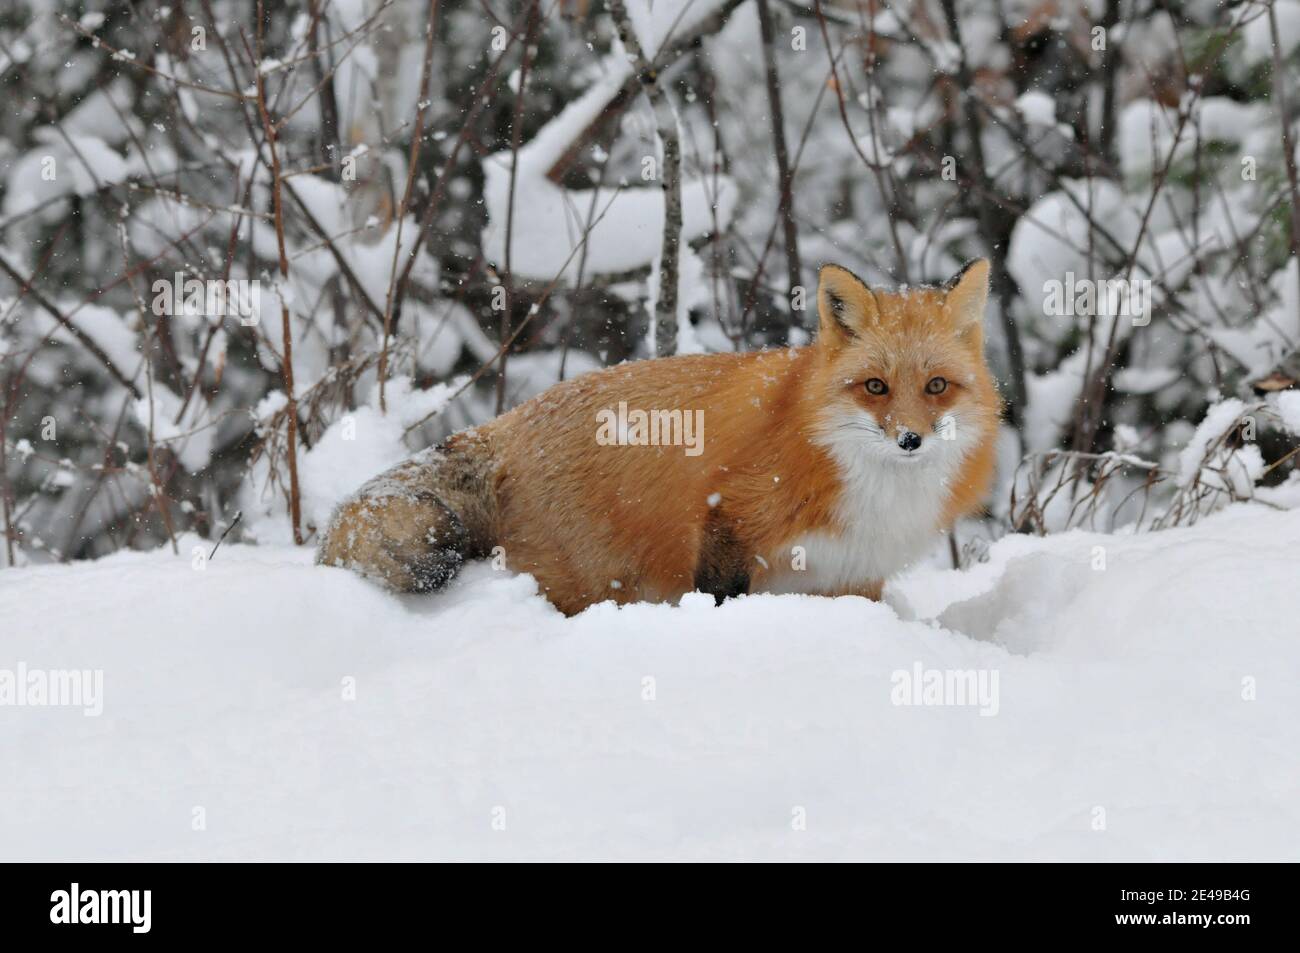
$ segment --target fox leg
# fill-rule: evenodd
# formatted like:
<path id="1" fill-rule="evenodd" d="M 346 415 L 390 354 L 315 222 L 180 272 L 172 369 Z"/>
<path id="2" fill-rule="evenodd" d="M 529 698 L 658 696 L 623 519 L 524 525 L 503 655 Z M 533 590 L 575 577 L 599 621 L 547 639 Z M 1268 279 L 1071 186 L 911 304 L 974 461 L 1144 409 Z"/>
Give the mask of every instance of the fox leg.
<path id="1" fill-rule="evenodd" d="M 348 568 L 391 589 L 401 592 L 430 592 L 442 587 L 455 576 L 466 559 L 485 555 L 490 548 L 491 518 L 490 464 L 479 442 L 453 438 L 446 446 L 425 451 L 372 479 L 336 510 L 326 530 L 316 558 L 319 564 Z"/>
<path id="2" fill-rule="evenodd" d="M 716 605 L 720 605 L 725 599 L 748 593 L 751 585 L 747 549 L 737 537 L 732 527 L 726 521 L 711 518 L 705 524 L 694 576 L 694 588 L 698 591 L 714 595 Z"/>

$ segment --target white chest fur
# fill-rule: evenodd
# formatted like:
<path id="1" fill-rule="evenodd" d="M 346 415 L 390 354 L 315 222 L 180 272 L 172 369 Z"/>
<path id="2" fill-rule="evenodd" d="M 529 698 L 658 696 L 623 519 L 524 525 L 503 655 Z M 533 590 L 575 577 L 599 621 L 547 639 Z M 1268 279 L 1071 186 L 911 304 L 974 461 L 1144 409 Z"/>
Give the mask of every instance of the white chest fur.
<path id="1" fill-rule="evenodd" d="M 908 462 L 887 459 L 876 453 L 866 453 L 857 440 L 829 446 L 839 468 L 844 488 L 837 513 L 842 532 L 817 531 L 789 540 L 767 558 L 771 571 L 761 589 L 770 592 L 837 592 L 886 579 L 923 557 L 939 538 L 939 524 L 949 493 L 948 484 L 955 460 L 941 450 L 931 458 Z"/>

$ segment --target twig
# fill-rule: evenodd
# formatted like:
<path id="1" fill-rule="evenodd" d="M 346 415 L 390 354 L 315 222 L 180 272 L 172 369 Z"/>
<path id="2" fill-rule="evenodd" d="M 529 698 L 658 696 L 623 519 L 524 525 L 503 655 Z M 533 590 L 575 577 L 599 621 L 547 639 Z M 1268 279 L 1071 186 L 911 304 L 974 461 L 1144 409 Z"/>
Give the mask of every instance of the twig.
<path id="1" fill-rule="evenodd" d="M 1300 261 L 1300 184 L 1298 180 L 1296 160 L 1290 132 L 1291 117 L 1286 95 L 1285 80 L 1287 74 L 1282 59 L 1282 41 L 1279 34 L 1275 3 L 1270 3 L 1267 10 L 1272 44 L 1273 85 L 1280 118 L 1282 153 L 1290 190 L 1290 244 L 1292 257 Z"/>
<path id="2" fill-rule="evenodd" d="M 242 517 L 242 510 L 238 511 L 233 519 L 227 526 L 221 534 L 213 548 L 209 554 L 208 561 L 212 560 L 217 551 L 228 535 L 240 521 Z"/>
<path id="3" fill-rule="evenodd" d="M 4 271 L 19 287 L 21 295 L 26 294 L 61 325 L 88 351 L 100 362 L 113 378 L 137 398 L 142 396 L 139 387 L 121 371 L 96 342 L 71 321 L 51 302 L 12 266 L 0 252 L 0 270 Z"/>
<path id="4" fill-rule="evenodd" d="M 504 342 L 510 338 L 514 292 L 513 260 L 512 253 L 516 206 L 518 162 L 522 139 L 522 123 L 527 81 L 532 58 L 531 52 L 540 20 L 538 0 L 532 0 L 529 6 L 519 77 L 519 87 L 515 95 L 511 126 L 511 161 L 509 175 L 505 233 L 503 288 L 504 300 L 499 322 L 499 337 Z M 496 384 L 496 413 L 501 414 L 505 408 L 509 349 L 504 349 L 501 355 Z"/>
<path id="5" fill-rule="evenodd" d="M 796 227 L 791 209 L 792 191 L 792 177 L 784 127 L 784 114 L 780 91 L 780 84 L 775 54 L 775 34 L 768 0 L 756 0 L 763 46 L 765 73 L 778 175 L 779 198 L 778 203 L 778 215 L 782 222 L 786 255 L 788 288 L 786 307 L 792 307 L 789 297 L 802 282 Z"/>
<path id="6" fill-rule="evenodd" d="M 262 70 L 256 69 L 257 103 L 270 156 L 272 179 L 272 193 L 280 277 L 284 285 L 276 296 L 280 299 L 283 337 L 282 375 L 287 399 L 287 458 L 290 480 L 289 501 L 293 538 L 296 545 L 302 545 L 300 493 L 297 465 L 297 402 L 294 382 L 291 321 L 284 295 L 288 291 L 289 272 L 284 229 L 280 166 L 277 148 L 277 133 L 266 105 L 265 86 Z M 264 17 L 262 0 L 257 0 L 257 48 L 259 60 L 261 55 Z"/>
<path id="7" fill-rule="evenodd" d="M 974 80 L 967 56 L 954 0 L 940 0 L 951 40 L 958 48 L 958 96 L 966 101 L 962 103 L 973 168 L 973 176 L 980 181 L 982 187 L 976 206 L 984 238 L 995 252 L 1007 239 L 1006 230 L 999 227 L 994 205 L 982 197 L 994 187 L 988 176 L 982 141 L 982 128 L 975 100 Z M 1027 403 L 1026 365 L 1019 330 L 1010 311 L 1014 295 L 1014 283 L 1006 267 L 1005 252 L 992 255 L 994 288 L 999 297 L 999 311 L 1009 366 L 1008 418 L 1018 428 Z"/>
<path id="8" fill-rule="evenodd" d="M 677 322 L 678 268 L 682 218 L 680 171 L 681 161 L 680 132 L 676 112 L 661 83 L 658 68 L 643 52 L 623 0 L 610 0 L 608 7 L 618 29 L 621 41 L 633 60 L 643 88 L 654 111 L 657 134 L 662 147 L 663 163 L 659 172 L 664 198 L 664 219 L 659 268 L 659 283 L 655 313 L 654 352 L 656 356 L 668 356 L 676 353 L 678 333 Z"/>
<path id="9" fill-rule="evenodd" d="M 426 30 L 425 52 L 417 104 L 417 113 L 412 135 L 406 182 L 400 204 L 396 214 L 395 239 L 383 321 L 382 347 L 378 371 L 379 385 L 379 404 L 381 412 L 386 412 L 386 384 L 389 344 L 392 325 L 393 302 L 396 283 L 397 264 L 401 248 L 402 231 L 405 217 L 414 189 L 423 138 L 424 121 L 428 103 L 428 94 L 436 31 L 437 0 L 428 0 L 429 9 Z"/>

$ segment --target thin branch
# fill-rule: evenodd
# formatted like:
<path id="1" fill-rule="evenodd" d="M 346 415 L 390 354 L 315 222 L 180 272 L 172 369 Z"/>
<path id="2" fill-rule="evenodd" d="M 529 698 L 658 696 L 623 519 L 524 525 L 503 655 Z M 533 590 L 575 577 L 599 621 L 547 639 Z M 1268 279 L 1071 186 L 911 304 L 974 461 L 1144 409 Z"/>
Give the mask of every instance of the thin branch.
<path id="1" fill-rule="evenodd" d="M 257 103 L 270 156 L 272 179 L 272 193 L 280 277 L 284 285 L 276 296 L 280 299 L 283 339 L 282 374 L 287 400 L 287 459 L 290 480 L 289 499 L 292 531 L 295 544 L 302 545 L 300 490 L 297 465 L 297 435 L 298 415 L 294 379 L 291 320 L 284 296 L 289 282 L 289 271 L 283 215 L 282 184 L 277 146 L 277 132 L 266 105 L 265 86 L 262 71 L 256 70 Z M 257 48 L 260 59 L 264 18 L 262 0 L 257 0 Z"/>
<path id="2" fill-rule="evenodd" d="M 609 0 L 609 9 L 619 31 L 620 39 L 632 60 L 656 119 L 656 130 L 662 148 L 663 160 L 659 175 L 664 196 L 664 221 L 659 266 L 659 285 L 656 301 L 654 341 L 655 356 L 669 356 L 676 353 L 678 344 L 677 309 L 679 271 L 679 252 L 682 226 L 680 129 L 675 109 L 661 83 L 659 70 L 651 59 L 647 58 L 636 36 L 634 27 L 622 0 Z"/>
<path id="3" fill-rule="evenodd" d="M 787 307 L 791 306 L 789 297 L 802 282 L 796 225 L 791 211 L 792 177 L 784 127 L 784 114 L 780 91 L 780 84 L 775 53 L 775 34 L 768 0 L 756 0 L 763 46 L 765 74 L 778 176 L 778 216 L 782 222 L 787 266 Z"/>

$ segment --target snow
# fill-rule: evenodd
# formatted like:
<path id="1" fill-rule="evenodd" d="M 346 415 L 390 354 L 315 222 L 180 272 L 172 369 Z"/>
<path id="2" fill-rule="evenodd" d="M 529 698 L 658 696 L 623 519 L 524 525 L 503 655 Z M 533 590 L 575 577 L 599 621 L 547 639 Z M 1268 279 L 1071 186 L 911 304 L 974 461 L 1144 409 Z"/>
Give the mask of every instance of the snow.
<path id="1" fill-rule="evenodd" d="M 1300 259 L 1289 257 L 1284 267 L 1271 276 L 1268 285 L 1280 301 L 1261 316 L 1261 320 L 1246 328 L 1215 328 L 1210 331 L 1212 338 L 1247 369 L 1247 379 L 1262 376 L 1270 371 L 1283 357 L 1291 352 L 1300 336 Z"/>
<path id="2" fill-rule="evenodd" d="M 302 514 L 307 526 L 324 527 L 337 503 L 369 479 L 411 455 L 404 439 L 406 429 L 443 408 L 466 381 L 463 377 L 423 390 L 413 388 L 409 377 L 401 376 L 388 380 L 385 391 L 386 413 L 379 409 L 378 384 L 372 387 L 364 404 L 335 420 L 309 450 L 298 449 Z M 256 463 L 239 496 L 247 531 L 258 541 L 285 542 L 292 538 L 283 494 L 270 486 L 268 465 L 264 458 Z M 254 416 L 264 424 L 287 405 L 284 395 L 278 392 L 263 400 Z"/>
<path id="3" fill-rule="evenodd" d="M 409 259 L 419 231 L 415 217 L 408 215 L 403 218 L 400 229 L 393 226 L 377 237 L 355 231 L 347 219 L 347 190 L 339 184 L 317 176 L 299 175 L 292 178 L 293 188 L 327 235 L 335 236 L 334 245 L 376 306 L 383 308 L 395 266 L 399 273 Z M 306 249 L 291 252 L 291 274 L 307 299 L 306 291 L 317 289 L 337 271 L 338 265 L 332 253 L 313 240 Z M 275 237 L 272 227 L 258 227 L 254 232 L 259 249 L 274 257 Z M 436 267 L 422 250 L 416 268 L 422 269 L 432 283 L 437 273 Z"/>
<path id="4" fill-rule="evenodd" d="M 1262 473 L 1264 464 L 1259 447 L 1249 442 L 1236 449 L 1224 445 L 1223 438 L 1247 412 L 1246 405 L 1240 399 L 1230 398 L 1212 406 L 1196 429 L 1192 438 L 1179 454 L 1178 486 L 1188 487 L 1198 479 L 1208 485 L 1225 489 L 1229 486 L 1240 495 L 1247 495 Z"/>
<path id="5" fill-rule="evenodd" d="M 1282 421 L 1287 430 L 1296 436 L 1300 436 L 1300 391 L 1286 391 L 1276 395 L 1276 406 Z"/>
<path id="6" fill-rule="evenodd" d="M 1056 126 L 1055 112 L 1056 106 L 1055 101 L 1050 95 L 1034 90 L 1030 90 L 1021 95 L 1016 101 L 1016 106 L 1027 122 L 1035 125 Z"/>
<path id="7" fill-rule="evenodd" d="M 485 251 L 492 260 L 506 260 L 506 226 L 511 200 L 510 168 L 517 161 L 513 199 L 515 208 L 510 239 L 510 260 L 513 273 L 538 280 L 576 279 L 581 265 L 587 275 L 616 274 L 651 265 L 661 249 L 664 217 L 663 189 L 656 178 L 649 186 L 624 184 L 591 190 L 569 190 L 549 181 L 547 174 L 617 94 L 632 71 L 625 58 L 616 54 L 603 60 L 604 71 L 586 92 L 562 109 L 514 156 L 508 151 L 493 154 L 483 161 L 485 202 L 490 220 L 482 233 Z M 685 173 L 690 156 L 684 157 L 681 187 L 683 240 L 691 241 L 728 226 L 737 198 L 735 185 L 728 176 L 693 178 Z"/>
<path id="8" fill-rule="evenodd" d="M 98 138 L 111 145 L 121 145 L 134 134 L 138 135 L 143 125 L 132 115 L 136 101 L 131 81 L 121 76 L 103 87 L 89 92 L 59 123 L 59 127 L 69 136 Z M 33 136 L 48 142 L 62 142 L 62 136 L 53 128 L 45 127 L 34 132 Z"/>
<path id="9" fill-rule="evenodd" d="M 101 305 L 87 303 L 79 306 L 70 306 L 62 313 L 83 334 L 95 342 L 127 379 L 137 383 L 143 378 L 143 361 L 136 333 L 130 328 L 129 317 Z M 70 353 L 77 355 L 79 360 L 92 361 L 84 352 L 75 335 L 45 311 L 33 309 L 32 314 L 34 323 L 40 334 L 49 335 L 52 340 L 68 346 Z"/>
<path id="10" fill-rule="evenodd" d="M 168 443 L 188 472 L 197 473 L 210 464 L 214 440 L 214 430 L 203 400 L 194 396 L 182 410 L 183 399 L 158 383 L 153 383 L 149 389 L 151 396 L 142 397 L 133 403 L 134 419 L 144 434 L 151 434 L 155 442 Z"/>
<path id="11" fill-rule="evenodd" d="M 1254 64 L 1271 60 L 1273 53 L 1273 41 L 1269 17 L 1257 5 L 1251 4 L 1240 8 L 1236 18 L 1238 22 L 1246 21 L 1241 31 L 1244 39 L 1242 54 L 1246 63 Z M 1277 22 L 1282 55 L 1286 57 L 1300 42 L 1300 0 L 1274 0 L 1273 7 Z"/>
<path id="12" fill-rule="evenodd" d="M 649 4 L 637 1 L 626 4 L 628 15 L 644 55 L 650 59 L 655 59 L 665 41 L 679 40 L 689 35 L 696 26 L 708 17 L 714 15 L 723 4 L 724 0 L 658 0 Z"/>
<path id="13" fill-rule="evenodd" d="M 970 572 L 923 568 L 888 587 L 886 603 L 796 596 L 748 596 L 716 608 L 708 597 L 689 596 L 681 607 L 600 605 L 567 620 L 536 594 L 533 580 L 476 563 L 443 594 L 395 597 L 344 571 L 312 566 L 310 550 L 225 544 L 209 562 L 211 543 L 184 536 L 179 552 L 121 553 L 98 561 L 11 570 L 0 576 L 0 617 L 7 621 L 1 668 L 101 670 L 103 714 L 94 718 L 75 708 L 1 707 L 0 762 L 6 809 L 0 816 L 0 856 L 7 860 L 282 859 L 862 859 L 1295 860 L 1300 850 L 1300 648 L 1295 570 L 1300 513 L 1240 503 L 1191 527 L 1135 536 L 1006 537 Z M 915 685 L 917 673 L 972 674 L 997 694 L 985 706 L 930 706 Z"/>
<path id="14" fill-rule="evenodd" d="M 1006 261 L 1007 268 L 1030 302 L 1040 301 L 1047 288 L 1071 272 L 1081 277 L 1093 274 L 1098 278 L 1111 277 L 1098 266 L 1090 272 L 1087 210 L 1106 224 L 1111 234 L 1127 248 L 1135 238 L 1140 226 L 1140 218 L 1115 184 L 1105 180 L 1083 181 L 1065 180 L 1066 191 L 1051 192 L 1031 205 L 1014 227 Z M 1070 329 L 1070 322 L 1062 322 L 1058 316 L 1034 315 L 1045 333 L 1063 335 Z"/>

